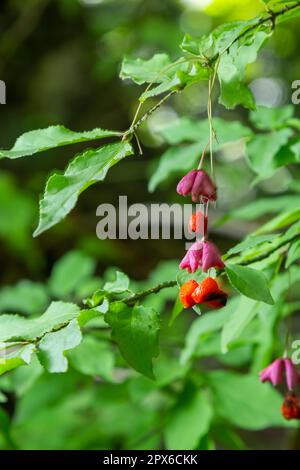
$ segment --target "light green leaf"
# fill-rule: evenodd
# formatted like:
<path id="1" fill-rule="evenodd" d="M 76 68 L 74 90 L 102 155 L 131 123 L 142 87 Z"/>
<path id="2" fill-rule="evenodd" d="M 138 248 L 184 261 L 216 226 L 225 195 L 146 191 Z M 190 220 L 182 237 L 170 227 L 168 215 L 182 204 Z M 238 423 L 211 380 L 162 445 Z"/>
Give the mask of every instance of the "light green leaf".
<path id="1" fill-rule="evenodd" d="M 152 358 L 157 357 L 159 352 L 158 345 L 158 332 L 160 328 L 160 321 L 158 313 L 154 309 L 141 306 L 136 306 L 132 308 L 120 302 L 112 304 L 109 311 L 105 316 L 105 320 L 112 328 L 112 337 L 117 343 L 121 353 L 126 361 L 139 372 L 150 378 L 154 378 L 152 367 Z"/>
<path id="2" fill-rule="evenodd" d="M 187 33 L 184 37 L 180 47 L 184 51 L 194 55 L 200 56 L 209 55 L 209 52 L 212 52 L 213 40 L 212 35 L 207 35 L 209 36 L 204 35 L 199 38 L 194 37 L 188 34 Z"/>
<path id="3" fill-rule="evenodd" d="M 241 429 L 258 430 L 276 426 L 294 426 L 282 417 L 280 410 L 283 399 L 281 395 L 269 384 L 263 384 L 259 381 L 258 376 L 246 375 L 238 374 L 220 370 L 208 373 L 208 381 L 214 393 L 215 411 L 222 417 Z"/>
<path id="4" fill-rule="evenodd" d="M 155 54 L 151 59 L 145 60 L 139 58 L 135 59 L 131 59 L 126 56 L 123 60 L 120 75 L 121 79 L 130 79 L 139 85 L 146 83 L 160 83 L 164 81 L 169 79 L 170 75 L 170 70 L 172 70 L 170 67 L 171 62 L 167 54 L 161 53 L 163 54 Z"/>
<path id="5" fill-rule="evenodd" d="M 265 242 L 271 242 L 279 236 L 275 235 L 267 234 L 269 235 L 251 236 L 250 236 L 241 242 L 236 245 L 227 252 L 226 256 L 222 257 L 225 259 L 230 255 L 236 254 L 248 249 L 256 247 L 261 244 Z"/>
<path id="6" fill-rule="evenodd" d="M 22 365 L 29 364 L 31 360 L 33 352 L 35 351 L 35 346 L 32 344 L 10 343 L 2 343 L 0 351 L 0 375 L 4 374 L 4 373 Z"/>
<path id="7" fill-rule="evenodd" d="M 37 283 L 27 280 L 23 280 L 12 286 L 3 287 L 0 291 L 0 311 L 20 312 L 26 314 L 32 314 L 39 313 L 44 310 L 47 305 L 49 298 L 46 289 L 42 283 Z"/>
<path id="8" fill-rule="evenodd" d="M 195 320 L 192 324 L 186 336 L 185 345 L 181 353 L 180 359 L 180 363 L 185 365 L 192 359 L 194 355 L 201 346 L 202 338 L 206 337 L 210 333 L 220 330 L 227 321 L 230 316 L 235 309 L 237 304 L 237 299 L 231 299 L 226 306 L 220 311 L 211 312 L 204 316 Z"/>
<path id="9" fill-rule="evenodd" d="M 234 210 L 230 212 L 229 216 L 224 217 L 224 221 L 235 219 L 252 220 L 263 215 L 267 214 L 278 213 L 285 210 L 287 206 L 288 207 L 296 207 L 300 205 L 300 195 L 287 195 L 283 196 L 264 198 L 258 199 L 244 206 Z"/>
<path id="10" fill-rule="evenodd" d="M 195 121 L 187 117 L 183 117 L 159 127 L 159 133 L 167 143 L 174 145 L 184 142 L 199 142 L 199 147 L 203 147 L 207 144 L 209 137 L 209 124 L 207 119 Z M 227 121 L 216 116 L 213 120 L 213 125 L 219 142 L 214 142 L 214 149 L 217 150 L 227 143 L 252 136 L 252 130 L 237 121 Z"/>
<path id="11" fill-rule="evenodd" d="M 127 156 L 132 154 L 132 148 L 130 144 L 125 142 L 107 145 L 98 149 L 94 149 L 88 150 L 77 156 L 69 165 L 63 174 L 54 173 L 47 182 L 45 192 L 40 202 L 40 217 L 39 224 L 33 235 L 37 236 L 57 223 L 65 217 L 74 207 L 80 194 L 91 185 L 104 179 L 109 169 L 114 165 Z"/>
<path id="12" fill-rule="evenodd" d="M 221 336 L 221 349 L 223 353 L 227 353 L 232 342 L 240 336 L 246 327 L 256 315 L 258 311 L 259 303 L 246 297 L 243 296 L 239 298 L 237 303 L 231 314 L 224 325 Z"/>
<path id="13" fill-rule="evenodd" d="M 263 272 L 244 266 L 235 265 L 231 264 L 227 264 L 225 269 L 229 280 L 233 287 L 239 292 L 247 297 L 257 300 L 262 301 L 268 304 L 272 305 L 274 302 L 268 287 L 268 282 Z"/>
<path id="14" fill-rule="evenodd" d="M 68 352 L 67 355 L 69 361 L 73 368 L 86 375 L 95 376 L 99 376 L 109 381 L 113 381 L 114 354 L 109 343 L 106 341 L 99 340 L 91 336 L 85 336 L 80 345 Z"/>
<path id="15" fill-rule="evenodd" d="M 177 317 L 178 317 L 183 310 L 183 307 L 180 301 L 179 297 L 177 297 L 175 302 L 171 313 L 171 317 L 169 321 L 169 326 L 172 326 Z"/>
<path id="16" fill-rule="evenodd" d="M 51 373 L 62 373 L 67 371 L 68 367 L 68 361 L 65 355 L 65 351 L 72 349 L 80 344 L 82 336 L 77 320 L 72 320 L 67 326 L 57 331 L 46 334 L 41 340 L 38 345 L 38 356 L 43 366 Z"/>
<path id="17" fill-rule="evenodd" d="M 157 167 L 150 179 L 149 184 L 149 191 L 153 192 L 160 183 L 166 179 L 175 176 L 180 175 L 194 167 L 200 158 L 202 150 L 207 144 L 209 137 L 209 126 L 207 120 L 197 121 L 184 117 L 161 127 L 158 134 L 162 135 L 165 141 L 173 145 L 187 141 L 196 142 L 195 144 L 180 146 L 175 146 L 168 149 L 161 157 Z M 228 143 L 243 138 L 249 137 L 253 134 L 250 129 L 235 121 L 225 121 L 220 118 L 215 118 L 213 124 L 219 141 L 213 145 L 214 150 L 218 150 Z"/>
<path id="18" fill-rule="evenodd" d="M 167 449 L 178 450 L 189 450 L 196 449 L 200 440 L 209 430 L 213 414 L 213 412 L 207 395 L 198 389 L 188 388 L 181 396 L 178 403 L 171 411 L 169 420 L 165 428 L 164 435 Z"/>
<path id="19" fill-rule="evenodd" d="M 251 109 L 255 107 L 254 99 L 250 91 L 243 82 L 247 66 L 249 64 L 255 61 L 259 50 L 262 46 L 268 36 L 267 32 L 261 31 L 256 31 L 243 36 L 237 41 L 231 44 L 230 50 L 226 53 L 222 54 L 220 60 L 218 68 L 218 76 L 221 89 L 221 93 L 218 101 L 227 108 L 234 108 L 237 104 L 241 104 Z"/>
<path id="20" fill-rule="evenodd" d="M 300 209 L 296 208 L 297 209 L 292 209 L 288 211 L 286 211 L 280 214 L 276 217 L 267 222 L 255 231 L 255 235 L 258 235 L 268 233 L 285 227 L 299 220 L 300 216 Z M 276 204 L 275 200 L 274 199 L 274 204 Z"/>
<path id="21" fill-rule="evenodd" d="M 57 298 L 62 298 L 70 294 L 87 278 L 92 275 L 95 269 L 95 261 L 90 257 L 79 251 L 70 251 L 59 260 L 53 267 L 49 281 L 49 287 L 52 295 Z"/>
<path id="22" fill-rule="evenodd" d="M 297 240 L 290 246 L 287 257 L 285 265 L 285 269 L 289 268 L 291 265 L 292 264 L 300 259 L 300 240 Z"/>
<path id="23" fill-rule="evenodd" d="M 4 150 L 0 151 L 0 158 L 18 158 L 35 154 L 36 153 L 55 148 L 75 143 L 94 140 L 107 137 L 122 135 L 118 132 L 100 129 L 100 128 L 91 131 L 79 132 L 74 132 L 62 126 L 58 125 L 56 126 L 51 126 L 47 128 L 27 132 L 19 137 L 11 149 L 6 151 Z"/>
<path id="24" fill-rule="evenodd" d="M 78 306 L 72 303 L 58 302 L 52 302 L 44 314 L 40 317 L 29 319 L 16 315 L 6 314 L 0 315 L 0 341 L 6 341 L 16 339 L 35 339 L 52 330 L 61 326 L 65 323 L 77 317 L 80 311 Z"/>
<path id="25" fill-rule="evenodd" d="M 286 126 L 286 121 L 292 117 L 294 113 L 294 107 L 291 105 L 286 105 L 286 106 L 274 108 L 271 108 L 263 106 L 257 106 L 256 110 L 250 112 L 250 119 L 253 124 L 259 129 L 264 130 L 273 130 L 277 128 L 282 126 Z"/>
<path id="26" fill-rule="evenodd" d="M 174 74 L 174 76 L 168 79 L 156 86 L 151 88 L 143 93 L 140 98 L 140 101 L 144 102 L 147 98 L 153 97 L 166 92 L 167 91 L 174 90 L 180 88 L 181 84 L 181 82 L 178 76 Z"/>
<path id="27" fill-rule="evenodd" d="M 128 277 L 125 273 L 117 271 L 116 273 L 116 277 L 115 281 L 111 282 L 106 282 L 102 290 L 112 293 L 122 293 L 126 291 L 128 291 L 129 287 L 130 281 Z"/>
<path id="28" fill-rule="evenodd" d="M 253 19 L 246 21 L 234 21 L 222 24 L 213 30 L 211 34 L 207 36 L 205 35 L 198 38 L 187 35 L 185 36 L 181 45 L 181 48 L 185 51 L 198 56 L 206 57 L 210 57 L 217 53 L 222 53 L 235 41 L 236 41 L 245 30 L 256 23 L 257 19 Z"/>
<path id="29" fill-rule="evenodd" d="M 196 162 L 201 156 L 199 144 L 194 144 L 181 147 L 172 147 L 167 150 L 161 157 L 157 168 L 151 177 L 149 183 L 149 191 L 153 192 L 161 182 L 172 175 L 177 175 L 179 172 L 182 173 L 189 170 L 195 166 Z"/>
<path id="30" fill-rule="evenodd" d="M 43 374 L 44 370 L 39 361 L 36 355 L 33 355 L 30 363 L 25 367 L 19 367 L 15 370 L 9 375 L 10 382 L 17 397 L 21 397 L 25 395 L 30 389 L 39 377 Z"/>
<path id="31" fill-rule="evenodd" d="M 249 164 L 253 171 L 257 173 L 259 180 L 270 177 L 278 167 L 278 165 L 275 158 L 280 149 L 287 143 L 292 134 L 291 129 L 281 129 L 271 134 L 257 134 L 247 145 L 247 155 Z"/>

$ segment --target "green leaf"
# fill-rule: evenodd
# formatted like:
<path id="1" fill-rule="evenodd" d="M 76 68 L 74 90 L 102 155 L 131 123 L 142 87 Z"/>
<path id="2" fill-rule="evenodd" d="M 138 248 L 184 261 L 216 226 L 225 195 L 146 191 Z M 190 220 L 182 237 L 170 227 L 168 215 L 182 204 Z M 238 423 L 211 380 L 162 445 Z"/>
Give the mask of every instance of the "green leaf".
<path id="1" fill-rule="evenodd" d="M 235 219 L 252 220 L 263 215 L 267 214 L 278 213 L 284 211 L 288 207 L 296 207 L 300 205 L 300 195 L 287 195 L 285 196 L 272 197 L 266 198 L 262 198 L 254 201 L 244 206 L 234 210 L 230 212 L 229 216 L 224 217 L 224 221 Z"/>
<path id="2" fill-rule="evenodd" d="M 274 108 L 271 108 L 263 106 L 257 106 L 256 110 L 250 112 L 250 120 L 258 129 L 265 130 L 273 130 L 286 125 L 286 121 L 292 117 L 294 113 L 294 107 L 291 105 L 286 105 L 286 106 Z"/>
<path id="3" fill-rule="evenodd" d="M 300 216 L 300 209 L 296 208 L 297 209 L 292 209 L 288 211 L 286 211 L 280 214 L 276 217 L 270 220 L 260 227 L 254 232 L 256 236 L 257 235 L 268 233 L 276 230 L 281 229 L 299 220 Z M 275 201 L 274 199 L 274 205 L 276 202 Z"/>
<path id="4" fill-rule="evenodd" d="M 276 426 L 294 426 L 283 418 L 280 412 L 280 408 L 283 400 L 282 395 L 277 392 L 270 384 L 263 384 L 259 381 L 258 376 L 246 375 L 238 374 L 220 370 L 207 373 L 208 381 L 214 394 L 214 398 L 215 410 L 219 415 L 239 428 L 253 430 L 258 430 Z"/>
<path id="5" fill-rule="evenodd" d="M 98 340 L 92 336 L 85 336 L 79 346 L 78 346 L 67 353 L 67 356 L 72 367 L 83 374 L 93 376 L 99 376 L 109 381 L 113 381 L 114 355 L 110 345 L 107 341 Z"/>
<path id="6" fill-rule="evenodd" d="M 157 168 L 153 174 L 150 179 L 148 188 L 150 192 L 153 192 L 161 182 L 172 175 L 177 175 L 179 172 L 182 173 L 189 170 L 195 166 L 196 162 L 200 157 L 200 149 L 199 144 L 194 144 L 181 147 L 172 147 L 165 152 L 162 156 L 160 160 Z"/>
<path id="7" fill-rule="evenodd" d="M 199 142 L 199 147 L 203 147 L 207 144 L 209 137 L 209 124 L 207 119 L 195 121 L 187 117 L 183 117 L 161 126 L 158 132 L 164 139 L 168 143 L 172 145 L 176 145 L 183 142 Z M 214 149 L 217 150 L 227 143 L 251 136 L 253 135 L 252 130 L 237 121 L 227 121 L 216 116 L 213 120 L 213 125 L 217 135 L 218 143 L 214 142 Z"/>
<path id="8" fill-rule="evenodd" d="M 213 41 L 212 35 L 207 35 L 209 36 L 204 35 L 199 38 L 194 37 L 188 34 L 187 33 L 184 37 L 180 47 L 184 51 L 194 55 L 200 56 L 201 55 L 207 55 L 212 51 Z"/>
<path id="9" fill-rule="evenodd" d="M 181 82 L 178 76 L 174 74 L 174 76 L 168 79 L 156 86 L 151 88 L 143 93 L 139 99 L 142 102 L 151 97 L 153 97 L 166 92 L 166 91 L 173 90 L 180 88 L 181 84 Z"/>
<path id="10" fill-rule="evenodd" d="M 167 54 L 161 53 L 163 54 L 155 54 L 151 59 L 145 60 L 139 58 L 135 59 L 131 59 L 126 56 L 123 60 L 122 65 L 120 73 L 120 78 L 125 79 L 130 79 L 139 85 L 146 83 L 160 83 L 164 81 L 169 79 L 170 73 L 170 66 L 171 62 Z"/>
<path id="11" fill-rule="evenodd" d="M 178 450 L 188 450 L 197 449 L 200 440 L 209 430 L 213 414 L 213 412 L 207 395 L 201 391 L 193 387 L 191 387 L 186 389 L 180 397 L 179 401 L 171 411 L 169 420 L 165 428 L 164 435 L 167 449 Z"/>
<path id="12" fill-rule="evenodd" d="M 69 165 L 63 174 L 54 173 L 49 179 L 46 185 L 45 192 L 40 202 L 40 217 L 39 224 L 33 235 L 37 236 L 57 223 L 65 217 L 74 207 L 80 194 L 91 185 L 104 179 L 109 169 L 114 165 L 127 156 L 132 154 L 132 148 L 130 144 L 125 142 L 107 145 L 98 149 L 94 149 L 88 150 L 77 156 Z"/>
<path id="13" fill-rule="evenodd" d="M 224 325 L 221 336 L 221 349 L 223 353 L 228 352 L 232 342 L 240 336 L 246 327 L 256 315 L 258 311 L 259 303 L 246 297 L 242 296 L 242 297 L 238 299 L 238 302 Z"/>
<path id="14" fill-rule="evenodd" d="M 205 35 L 199 38 L 188 35 L 185 36 L 181 45 L 181 48 L 185 51 L 198 56 L 207 57 L 211 57 L 218 53 L 222 53 L 235 41 L 239 38 L 241 34 L 245 32 L 248 27 L 253 25 L 258 21 L 256 19 L 245 21 L 234 21 L 222 24 L 213 30 L 211 34 L 207 36 Z"/>
<path id="15" fill-rule="evenodd" d="M 250 236 L 241 242 L 236 245 L 232 248 L 228 250 L 227 254 L 222 258 L 226 259 L 230 255 L 236 254 L 248 249 L 256 247 L 263 243 L 267 242 L 271 242 L 279 236 L 275 235 L 269 235 L 271 234 L 267 235 Z"/>
<path id="16" fill-rule="evenodd" d="M 1 345 L 0 354 L 0 376 L 6 372 L 16 368 L 22 365 L 29 364 L 31 360 L 33 352 L 35 351 L 35 346 L 32 344 L 26 344 L 26 345 L 19 343 L 6 343 Z"/>
<path id="17" fill-rule="evenodd" d="M 183 57 L 172 63 L 167 54 L 156 54 L 151 59 L 145 60 L 139 58 L 135 59 L 124 58 L 120 75 L 123 80 L 129 78 L 139 85 L 149 83 L 150 85 L 141 96 L 140 99 L 142 102 L 149 98 L 160 94 L 170 90 L 183 88 L 187 86 L 209 78 L 210 71 L 207 67 L 203 67 L 199 62 L 190 63 Z M 152 84 L 159 84 L 152 88 Z"/>
<path id="18" fill-rule="evenodd" d="M 300 259 L 300 240 L 298 240 L 293 243 L 292 244 L 289 249 L 285 265 L 285 269 L 289 268 L 291 265 L 292 264 Z"/>
<path id="19" fill-rule="evenodd" d="M 67 371 L 68 367 L 68 361 L 65 355 L 65 351 L 72 349 L 80 344 L 82 336 L 77 320 L 72 320 L 67 326 L 57 331 L 46 334 L 41 340 L 38 345 L 38 356 L 43 366 L 51 373 L 62 373 Z"/>
<path id="20" fill-rule="evenodd" d="M 11 435 L 11 424 L 10 419 L 6 412 L 1 408 L 0 409 L 0 434 L 2 434 L 5 440 L 11 449 L 16 449 L 16 447 Z"/>
<path id="21" fill-rule="evenodd" d="M 207 120 L 197 121 L 185 117 L 160 127 L 159 134 L 163 137 L 165 141 L 173 145 L 186 141 L 195 142 L 195 144 L 180 146 L 175 146 L 168 149 L 161 157 L 157 167 L 150 179 L 149 184 L 149 191 L 153 192 L 160 183 L 166 179 L 182 174 L 195 166 L 200 158 L 202 150 L 207 144 L 209 137 L 209 126 Z M 218 139 L 218 143 L 213 143 L 214 150 L 219 150 L 229 142 L 238 140 L 245 137 L 249 137 L 253 134 L 250 129 L 235 121 L 225 121 L 220 118 L 215 118 L 213 123 Z"/>
<path id="22" fill-rule="evenodd" d="M 109 311 L 105 316 L 105 321 L 112 327 L 112 337 L 117 343 L 121 353 L 124 358 L 134 369 L 150 378 L 154 378 L 152 367 L 152 358 L 157 357 L 159 353 L 158 342 L 158 332 L 160 328 L 160 321 L 158 313 L 154 309 L 141 306 L 136 306 L 132 308 L 120 302 L 112 304 Z"/>
<path id="23" fill-rule="evenodd" d="M 57 125 L 42 129 L 30 131 L 25 133 L 18 138 L 11 150 L 4 150 L 0 151 L 0 158 L 10 158 L 12 159 L 32 155 L 39 152 L 75 143 L 94 140 L 112 136 L 119 136 L 120 132 L 105 130 L 98 128 L 91 131 L 79 132 L 74 132 L 60 125 Z"/>
<path id="24" fill-rule="evenodd" d="M 112 293 L 121 293 L 125 292 L 129 290 L 129 287 L 130 281 L 128 277 L 125 273 L 117 271 L 116 273 L 116 277 L 115 281 L 111 282 L 106 282 L 102 290 Z"/>
<path id="25" fill-rule="evenodd" d="M 262 301 L 268 304 L 272 305 L 274 302 L 268 287 L 268 282 L 266 277 L 263 272 L 248 267 L 230 264 L 227 264 L 225 269 L 229 280 L 233 287 L 239 292 L 247 297 L 257 300 Z"/>
<path id="26" fill-rule="evenodd" d="M 180 301 L 179 297 L 177 297 L 175 302 L 171 313 L 171 317 L 169 321 L 169 326 L 172 326 L 177 317 L 178 317 L 183 310 L 183 307 Z"/>
<path id="27" fill-rule="evenodd" d="M 37 283 L 27 280 L 23 280 L 12 286 L 3 287 L 0 291 L 0 311 L 7 311 L 15 312 L 17 311 L 26 314 L 32 314 L 39 313 L 44 310 L 48 303 L 49 298 L 46 289 L 42 283 Z"/>
<path id="28" fill-rule="evenodd" d="M 237 104 L 241 104 L 246 107 L 251 109 L 255 107 L 254 99 L 251 92 L 243 82 L 247 66 L 249 64 L 255 61 L 259 50 L 262 46 L 268 36 L 268 34 L 263 31 L 255 32 L 242 37 L 237 41 L 231 44 L 229 51 L 221 55 L 217 73 L 219 80 L 221 89 L 221 93 L 218 101 L 227 108 L 234 108 Z"/>
<path id="29" fill-rule="evenodd" d="M 90 257 L 79 251 L 70 251 L 59 260 L 53 267 L 49 281 L 49 287 L 52 295 L 57 298 L 62 298 L 70 294 L 81 285 L 83 281 L 93 274 L 95 267 L 95 261 Z"/>
<path id="30" fill-rule="evenodd" d="M 231 299 L 228 303 L 221 311 L 210 312 L 209 314 L 195 320 L 192 324 L 186 336 L 185 345 L 181 353 L 180 359 L 180 363 L 185 365 L 193 358 L 199 348 L 201 349 L 202 339 L 208 336 L 208 334 L 213 333 L 221 329 L 235 309 L 237 303 L 237 299 Z"/>
<path id="31" fill-rule="evenodd" d="M 0 315 L 0 341 L 5 341 L 17 339 L 35 339 L 52 330 L 61 326 L 65 323 L 77 317 L 80 311 L 78 306 L 72 303 L 58 302 L 52 302 L 44 314 L 40 317 L 29 319 L 17 315 L 7 314 Z"/>
<path id="32" fill-rule="evenodd" d="M 257 173 L 259 180 L 270 177 L 278 167 L 278 165 L 275 158 L 280 149 L 287 143 L 292 134 L 291 129 L 281 129 L 271 134 L 257 134 L 247 145 L 247 157 L 249 164 L 253 171 Z"/>

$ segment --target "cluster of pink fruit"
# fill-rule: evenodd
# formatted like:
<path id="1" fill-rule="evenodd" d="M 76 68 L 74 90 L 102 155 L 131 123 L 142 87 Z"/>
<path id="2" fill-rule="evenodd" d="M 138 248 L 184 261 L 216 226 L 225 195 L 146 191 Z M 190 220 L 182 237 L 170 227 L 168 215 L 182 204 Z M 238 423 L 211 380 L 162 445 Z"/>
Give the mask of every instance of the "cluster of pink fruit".
<path id="1" fill-rule="evenodd" d="M 211 268 L 220 269 L 224 268 L 224 264 L 217 248 L 212 242 L 206 240 L 208 224 L 208 216 L 201 212 L 197 212 L 192 215 L 189 224 L 189 229 L 202 237 L 193 244 L 187 252 L 180 264 L 180 269 L 186 269 L 189 273 L 193 273 L 201 268 L 203 272 L 208 272 Z M 295 419 L 300 421 L 300 400 L 295 390 L 300 383 L 300 376 L 299 372 L 289 357 L 277 359 L 259 374 L 262 382 L 269 381 L 275 386 L 279 385 L 283 380 L 283 375 L 285 375 L 286 383 L 288 390 L 281 408 L 282 415 L 285 419 L 290 420 Z M 217 281 L 211 277 L 208 276 L 199 283 L 192 279 L 184 283 L 180 288 L 180 292 L 179 297 L 182 304 L 185 308 L 192 307 L 197 304 L 203 304 L 215 309 L 225 307 L 227 300 L 227 294 L 221 290 Z M 177 192 L 183 196 L 191 195 L 193 202 L 202 202 L 205 206 L 210 201 L 216 201 L 217 197 L 217 190 L 215 185 L 207 173 L 200 169 L 198 170 L 192 170 L 181 179 L 177 186 Z"/>
<path id="2" fill-rule="evenodd" d="M 207 240 L 208 216 L 200 211 L 199 211 L 192 214 L 189 224 L 190 231 L 194 232 L 202 238 L 196 241 L 189 249 L 179 265 L 181 269 L 186 269 L 189 273 L 193 273 L 200 268 L 203 272 L 207 272 L 212 268 L 221 269 L 225 267 L 217 248 L 212 242 Z M 227 298 L 227 294 L 220 289 L 216 280 L 211 277 L 207 277 L 199 283 L 194 280 L 190 280 L 183 284 L 180 289 L 180 298 L 181 302 L 185 308 L 191 307 L 196 304 L 204 304 L 212 308 L 220 308 L 226 305 Z M 177 186 L 177 192 L 183 196 L 191 195 L 192 202 L 201 202 L 206 206 L 209 201 L 216 201 L 217 197 L 217 190 L 215 185 L 207 173 L 200 169 L 191 171 L 182 178 Z"/>

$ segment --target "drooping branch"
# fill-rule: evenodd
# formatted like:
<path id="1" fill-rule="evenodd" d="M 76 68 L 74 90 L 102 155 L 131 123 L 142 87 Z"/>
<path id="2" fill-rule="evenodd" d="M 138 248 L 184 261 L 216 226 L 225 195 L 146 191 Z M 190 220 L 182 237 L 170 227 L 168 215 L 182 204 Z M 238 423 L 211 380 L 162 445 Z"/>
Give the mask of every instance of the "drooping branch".
<path id="1" fill-rule="evenodd" d="M 292 5 L 287 5 L 281 9 L 277 11 L 273 11 L 268 8 L 268 14 L 262 17 L 258 18 L 256 22 L 248 27 L 237 36 L 223 51 L 219 52 L 212 57 L 207 59 L 202 65 L 205 67 L 211 67 L 217 62 L 221 55 L 229 51 L 233 44 L 253 30 L 267 22 L 271 22 L 272 29 L 275 29 L 276 25 L 276 18 L 296 9 L 300 7 L 300 3 L 298 2 Z M 173 95 L 182 90 L 173 90 L 166 95 L 157 103 L 140 117 L 134 125 L 124 132 L 123 136 L 123 140 L 134 135 L 135 132 L 148 118 L 151 115 Z M 197 56 L 195 56 L 195 60 L 197 60 Z"/>
<path id="2" fill-rule="evenodd" d="M 278 250 L 283 247 L 289 244 L 298 239 L 300 239 L 300 234 L 295 234 L 297 235 L 292 236 L 288 239 L 286 239 L 281 242 L 277 245 L 271 248 L 267 251 L 261 254 L 256 256 L 250 260 L 240 261 L 242 262 L 237 263 L 237 264 L 245 266 L 251 264 L 261 261 L 265 259 Z"/>
<path id="3" fill-rule="evenodd" d="M 128 305 L 132 305 L 148 296 L 152 294 L 156 294 L 162 290 L 162 289 L 169 288 L 176 286 L 177 282 L 176 280 L 170 280 L 172 281 L 167 281 L 157 285 L 153 287 L 135 294 L 127 299 L 123 300 L 122 301 L 122 302 L 127 304 Z"/>

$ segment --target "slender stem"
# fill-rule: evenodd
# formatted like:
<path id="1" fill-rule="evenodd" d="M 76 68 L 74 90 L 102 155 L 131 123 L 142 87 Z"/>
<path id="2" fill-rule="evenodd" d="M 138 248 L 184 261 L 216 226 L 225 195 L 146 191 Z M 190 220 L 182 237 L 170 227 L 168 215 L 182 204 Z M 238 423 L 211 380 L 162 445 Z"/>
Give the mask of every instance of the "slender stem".
<path id="1" fill-rule="evenodd" d="M 166 95 L 143 115 L 142 115 L 140 119 L 123 134 L 123 140 L 135 133 L 136 131 L 141 125 L 144 121 L 148 119 L 150 115 L 151 115 L 161 106 L 173 95 L 179 91 L 177 90 L 173 90 Z"/>
<path id="2" fill-rule="evenodd" d="M 171 281 L 168 281 L 164 282 L 146 290 L 135 294 L 127 299 L 123 300 L 120 301 L 127 304 L 127 305 L 131 305 L 134 304 L 139 301 L 148 296 L 148 295 L 155 294 L 162 290 L 162 289 L 174 287 L 177 283 L 176 279 Z"/>

